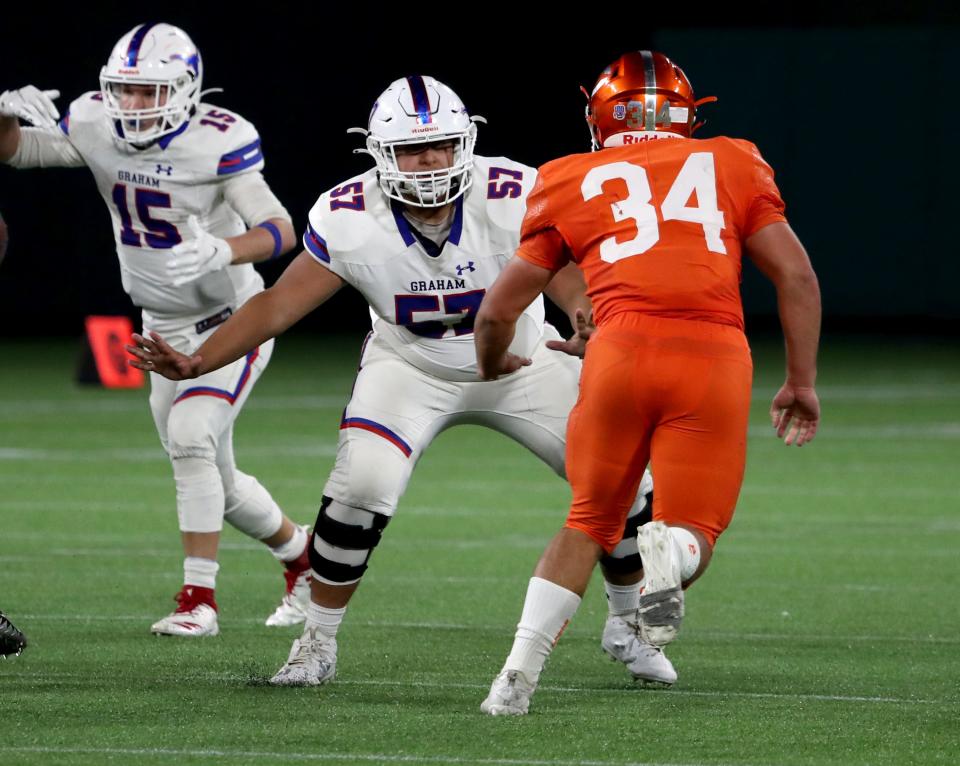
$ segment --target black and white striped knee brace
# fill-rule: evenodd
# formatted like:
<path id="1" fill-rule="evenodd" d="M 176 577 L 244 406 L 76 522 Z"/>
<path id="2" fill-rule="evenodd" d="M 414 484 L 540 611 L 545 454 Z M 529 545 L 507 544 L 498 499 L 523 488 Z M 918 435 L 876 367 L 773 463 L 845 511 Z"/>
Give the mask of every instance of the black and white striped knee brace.
<path id="1" fill-rule="evenodd" d="M 309 549 L 310 564 L 316 578 L 321 581 L 333 585 L 346 585 L 358 582 L 367 568 L 370 555 L 379 542 L 390 517 L 377 513 L 345 505 L 329 497 L 324 496 L 317 516 Z"/>

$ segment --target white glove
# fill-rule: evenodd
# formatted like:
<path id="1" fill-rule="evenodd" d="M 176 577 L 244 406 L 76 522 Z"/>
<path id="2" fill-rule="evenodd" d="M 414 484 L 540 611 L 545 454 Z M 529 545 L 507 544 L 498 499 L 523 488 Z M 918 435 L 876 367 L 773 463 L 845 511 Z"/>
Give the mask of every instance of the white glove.
<path id="1" fill-rule="evenodd" d="M 52 101 L 60 96 L 59 90 L 50 90 L 42 91 L 30 84 L 19 89 L 7 91 L 0 95 L 0 116 L 11 117 L 18 117 L 35 126 L 46 128 L 55 127 L 60 117 L 58 110 Z"/>
<path id="2" fill-rule="evenodd" d="M 207 273 L 222 269 L 231 264 L 233 259 L 233 251 L 225 240 L 214 236 L 201 228 L 195 215 L 189 215 L 188 225 L 195 238 L 193 240 L 180 243 L 172 248 L 172 256 L 167 263 L 167 273 L 172 285 L 179 286 L 195 280 Z"/>

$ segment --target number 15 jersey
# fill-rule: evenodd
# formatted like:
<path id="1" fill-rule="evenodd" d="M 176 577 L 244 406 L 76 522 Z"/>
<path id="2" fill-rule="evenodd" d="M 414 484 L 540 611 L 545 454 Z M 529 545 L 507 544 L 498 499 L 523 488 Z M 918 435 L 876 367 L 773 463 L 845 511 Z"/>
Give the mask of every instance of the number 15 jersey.
<path id="1" fill-rule="evenodd" d="M 244 221 L 225 198 L 226 184 L 243 174 L 259 173 L 264 165 L 259 136 L 253 125 L 235 113 L 204 103 L 181 128 L 141 148 L 115 141 L 115 127 L 106 119 L 100 92 L 88 92 L 73 102 L 56 129 L 23 128 L 37 150 L 32 156 L 24 156 L 23 145 L 12 163 L 17 167 L 88 166 L 112 217 L 123 288 L 144 312 L 144 320 L 154 329 L 169 331 L 166 322 L 176 326 L 192 323 L 229 305 L 234 310 L 264 287 L 262 279 L 249 263 L 210 272 L 182 286 L 173 286 L 166 270 L 172 247 L 193 236 L 186 225 L 189 215 L 196 215 L 202 228 L 219 237 L 238 236 L 260 221 Z"/>
<path id="2" fill-rule="evenodd" d="M 722 137 L 700 140 L 658 133 L 656 139 L 561 158 L 543 166 L 529 199 L 518 256 L 537 265 L 555 270 L 573 259 L 584 272 L 598 325 L 617 312 L 632 311 L 665 317 L 714 322 L 744 329 L 740 289 L 742 242 L 768 224 L 785 220 L 784 205 L 773 178 L 773 171 L 750 142 Z"/>

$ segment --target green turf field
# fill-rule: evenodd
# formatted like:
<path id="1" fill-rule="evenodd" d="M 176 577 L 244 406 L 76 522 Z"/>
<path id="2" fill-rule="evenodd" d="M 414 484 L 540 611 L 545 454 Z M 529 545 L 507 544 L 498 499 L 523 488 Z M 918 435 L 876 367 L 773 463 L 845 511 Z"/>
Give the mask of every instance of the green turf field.
<path id="1" fill-rule="evenodd" d="M 757 376 L 747 475 L 736 518 L 717 549 L 712 568 L 689 594 L 682 636 L 668 651 L 681 677 L 673 690 L 640 689 L 598 650 L 606 604 L 595 581 L 542 678 L 530 716 L 514 719 L 483 717 L 478 708 L 510 645 L 529 573 L 544 544 L 563 521 L 568 494 L 565 485 L 517 445 L 475 427 L 444 433 L 422 461 L 340 631 L 338 680 L 321 689 L 274 689 L 264 682 L 283 663 L 296 630 L 263 627 L 282 591 L 280 568 L 264 549 L 230 529 L 225 534 L 218 585 L 222 636 L 192 641 L 153 638 L 149 624 L 170 610 L 182 576 L 170 469 L 158 446 L 144 392 L 109 392 L 72 385 L 76 347 L 73 343 L 2 342 L 0 354 L 0 604 L 32 642 L 22 657 L 0 663 L 0 762 L 14 764 L 106 763 L 545 764 L 604 766 L 611 764 L 843 764 L 957 764 L 960 760 L 960 362 L 955 343 L 833 340 L 825 345 L 821 364 L 822 430 L 812 446 L 788 450 L 769 433 L 764 410 L 782 376 L 777 343 L 756 345 Z M 259 477 L 293 519 L 311 522 L 333 457 L 339 414 L 350 388 L 359 341 L 283 339 L 236 429 L 239 467 Z"/>

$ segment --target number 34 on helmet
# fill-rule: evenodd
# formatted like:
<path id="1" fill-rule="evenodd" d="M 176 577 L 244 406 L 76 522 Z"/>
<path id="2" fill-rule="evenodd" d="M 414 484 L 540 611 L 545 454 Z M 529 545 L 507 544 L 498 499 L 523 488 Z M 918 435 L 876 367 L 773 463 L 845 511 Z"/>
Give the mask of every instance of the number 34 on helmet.
<path id="1" fill-rule="evenodd" d="M 586 114 L 593 149 L 623 145 L 647 139 L 653 134 L 667 132 L 689 137 L 704 123 L 695 123 L 697 106 L 717 100 L 714 96 L 696 100 L 691 83 L 681 68 L 662 53 L 643 50 L 626 53 L 608 66 L 601 74 L 590 93 L 582 89 L 588 99 Z"/>

